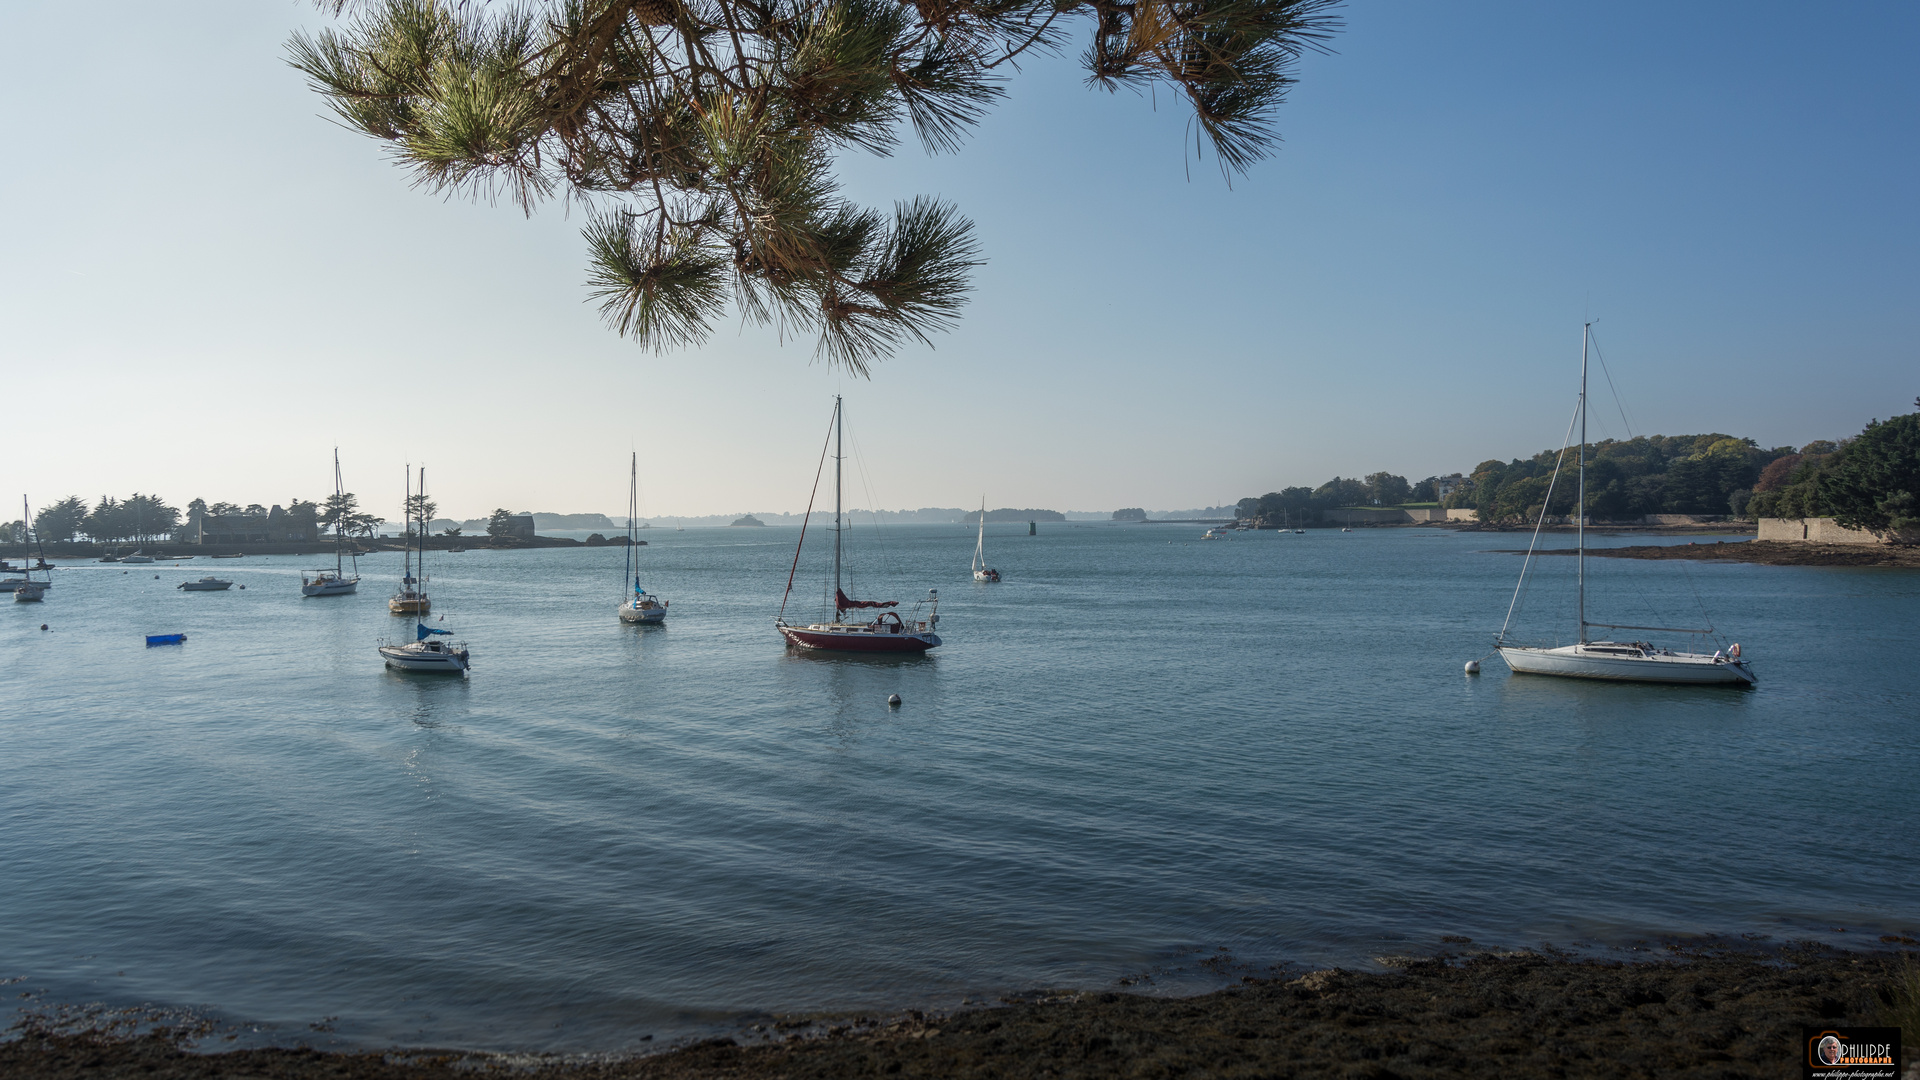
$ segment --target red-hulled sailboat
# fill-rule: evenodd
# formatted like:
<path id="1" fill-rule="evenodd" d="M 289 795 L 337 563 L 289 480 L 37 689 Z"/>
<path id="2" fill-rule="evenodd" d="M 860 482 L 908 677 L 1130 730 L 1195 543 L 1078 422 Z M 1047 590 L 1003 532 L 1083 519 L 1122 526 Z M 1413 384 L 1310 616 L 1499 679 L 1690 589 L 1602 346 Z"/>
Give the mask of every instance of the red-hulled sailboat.
<path id="1" fill-rule="evenodd" d="M 912 614 L 904 620 L 896 610 L 900 602 L 849 599 L 842 587 L 842 399 L 836 395 L 830 443 L 836 465 L 835 482 L 833 620 L 802 625 L 787 623 L 784 617 L 812 509 L 811 497 L 780 612 L 776 619 L 776 627 L 790 645 L 808 649 L 882 653 L 922 653 L 942 644 L 936 633 L 938 590 L 929 590 L 927 600 L 915 603 Z M 870 622 L 848 621 L 848 611 L 877 611 Z M 918 615 L 923 603 L 928 609 L 924 620 Z M 817 469 L 815 491 L 820 476 Z M 822 467 L 826 449 L 823 445 Z"/>

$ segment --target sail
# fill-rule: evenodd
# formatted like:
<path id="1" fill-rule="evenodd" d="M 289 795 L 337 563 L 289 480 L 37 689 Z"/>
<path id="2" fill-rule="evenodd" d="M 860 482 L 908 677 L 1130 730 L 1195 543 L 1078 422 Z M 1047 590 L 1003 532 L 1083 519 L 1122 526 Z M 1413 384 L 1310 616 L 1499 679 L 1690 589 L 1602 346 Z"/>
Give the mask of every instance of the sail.
<path id="1" fill-rule="evenodd" d="M 417 630 L 416 641 L 424 641 L 431 635 L 451 635 L 452 631 L 444 629 L 432 628 L 423 623 L 417 623 Z"/>
<path id="2" fill-rule="evenodd" d="M 836 610 L 890 608 L 898 606 L 899 601 L 877 601 L 855 600 L 848 598 L 843 591 L 836 589 L 835 594 Z"/>

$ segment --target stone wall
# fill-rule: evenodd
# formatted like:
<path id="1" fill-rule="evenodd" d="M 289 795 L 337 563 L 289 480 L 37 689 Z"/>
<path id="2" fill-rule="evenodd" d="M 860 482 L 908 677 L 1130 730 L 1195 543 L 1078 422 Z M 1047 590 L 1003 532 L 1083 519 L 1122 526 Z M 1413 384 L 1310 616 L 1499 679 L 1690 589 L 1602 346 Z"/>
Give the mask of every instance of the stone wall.
<path id="1" fill-rule="evenodd" d="M 1805 518 L 1801 519 L 1759 518 L 1757 539 L 1763 541 L 1799 542 L 1835 544 L 1877 544 L 1883 542 L 1880 537 L 1870 531 L 1840 527 L 1832 518 Z"/>

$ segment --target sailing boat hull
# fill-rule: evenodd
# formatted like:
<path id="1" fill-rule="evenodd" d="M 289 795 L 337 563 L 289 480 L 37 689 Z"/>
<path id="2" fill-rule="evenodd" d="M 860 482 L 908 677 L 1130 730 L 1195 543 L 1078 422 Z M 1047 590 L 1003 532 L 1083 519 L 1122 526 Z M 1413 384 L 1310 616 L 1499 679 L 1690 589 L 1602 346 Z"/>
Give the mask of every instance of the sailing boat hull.
<path id="1" fill-rule="evenodd" d="M 1635 657 L 1597 655 L 1574 645 L 1554 649 L 1503 647 L 1498 650 L 1511 670 L 1518 673 L 1614 681 L 1696 685 L 1754 685 L 1758 679 L 1743 661 L 1692 653 L 1681 653 Z"/>
<path id="2" fill-rule="evenodd" d="M 330 579 L 304 584 L 301 589 L 302 596 L 328 596 L 352 594 L 357 591 L 358 578 L 344 580 Z"/>
<path id="3" fill-rule="evenodd" d="M 643 625 L 654 625 L 663 624 L 667 611 L 665 607 L 657 604 L 645 607 L 638 607 L 631 602 L 618 608 L 619 619 L 624 623 Z"/>
<path id="4" fill-rule="evenodd" d="M 977 570 L 973 572 L 973 579 L 978 582 L 999 582 L 1001 578 L 998 570 L 987 569 L 983 570 Z"/>
<path id="5" fill-rule="evenodd" d="M 932 632 L 905 633 L 876 632 L 872 627 L 847 624 L 817 624 L 808 626 L 780 626 L 779 630 L 791 645 L 805 649 L 871 653 L 923 653 L 942 644 L 940 638 Z"/>
<path id="6" fill-rule="evenodd" d="M 388 608 L 391 615 L 418 615 L 430 613 L 430 600 L 424 596 L 416 598 L 393 597 L 388 602 Z"/>

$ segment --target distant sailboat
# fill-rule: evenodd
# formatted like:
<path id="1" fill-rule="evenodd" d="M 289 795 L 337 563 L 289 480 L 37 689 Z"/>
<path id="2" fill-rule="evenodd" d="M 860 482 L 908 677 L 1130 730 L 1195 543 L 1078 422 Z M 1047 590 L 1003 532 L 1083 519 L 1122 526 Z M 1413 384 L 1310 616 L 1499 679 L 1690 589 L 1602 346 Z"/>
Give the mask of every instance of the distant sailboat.
<path id="1" fill-rule="evenodd" d="M 50 572 L 45 580 L 34 580 L 32 565 L 23 549 L 23 565 L 18 571 L 23 577 L 9 580 L 4 585 L 13 592 L 13 599 L 17 602 L 43 602 L 47 590 L 51 585 Z M 24 547 L 31 539 L 39 539 L 36 531 L 32 529 L 32 518 L 27 497 L 23 494 L 23 511 L 22 526 L 28 534 L 20 538 Z M 40 548 L 40 565 L 46 566 L 43 543 Z"/>
<path id="2" fill-rule="evenodd" d="M 986 519 L 986 501 L 983 494 L 978 534 L 972 569 L 973 579 L 978 582 L 999 582 L 1002 578 L 998 571 L 987 566 L 987 562 L 984 556 L 984 527 Z"/>
<path id="3" fill-rule="evenodd" d="M 933 630 L 937 623 L 938 590 L 930 590 L 927 602 L 933 607 L 925 620 L 904 620 L 892 609 L 898 607 L 898 601 L 851 600 L 842 589 L 842 451 L 843 403 L 836 395 L 831 442 L 836 460 L 832 621 L 799 625 L 785 622 L 784 617 L 812 509 L 811 499 L 803 523 L 785 596 L 774 624 L 790 645 L 808 649 L 858 652 L 921 653 L 943 643 Z M 856 610 L 879 610 L 879 614 L 869 623 L 844 622 L 846 612 Z"/>
<path id="4" fill-rule="evenodd" d="M 388 601 L 389 613 L 396 615 L 423 615 L 430 611 L 430 600 L 424 588 L 427 577 L 424 570 L 425 534 L 426 522 L 421 522 L 418 575 L 416 579 L 413 545 L 413 531 L 412 527 L 414 502 L 411 487 L 412 477 L 409 471 L 405 516 L 407 528 L 406 546 L 403 550 L 403 577 L 400 588 Z M 420 470 L 420 493 L 424 497 L 424 466 Z"/>
<path id="5" fill-rule="evenodd" d="M 664 623 L 668 602 L 647 592 L 641 585 L 637 575 L 638 565 L 636 527 L 638 508 L 637 485 L 637 450 L 632 457 L 630 465 L 630 492 L 625 563 L 623 574 L 623 590 L 630 585 L 633 594 L 622 603 L 618 611 L 619 620 L 626 623 L 653 625 Z"/>
<path id="6" fill-rule="evenodd" d="M 353 570 L 349 575 L 344 564 L 349 547 L 345 532 L 345 519 L 344 490 L 337 446 L 335 452 L 336 494 L 340 512 L 336 520 L 336 567 L 331 571 L 320 569 L 302 572 L 302 596 L 328 596 L 355 593 L 360 579 L 357 570 L 357 551 L 352 554 Z M 216 555 L 215 558 L 229 557 Z"/>
<path id="7" fill-rule="evenodd" d="M 1578 595 L 1577 640 L 1573 645 L 1552 648 L 1511 644 L 1507 640 L 1508 625 L 1494 639 L 1497 650 L 1513 672 L 1606 680 L 1690 684 L 1754 685 L 1757 680 L 1736 642 L 1726 652 L 1707 653 L 1666 650 L 1646 641 L 1589 640 L 1589 628 L 1687 634 L 1702 637 L 1716 636 L 1716 630 L 1636 626 L 1590 622 L 1585 615 L 1584 532 L 1586 514 L 1585 481 L 1585 457 L 1587 397 L 1587 358 L 1591 322 L 1583 330 L 1580 392 L 1578 410 L 1580 439 L 1578 496 L 1575 503 L 1577 528 L 1576 570 Z M 1534 552 L 1530 546 L 1508 615 L 1509 625 Z M 1544 504 L 1534 538 L 1535 545 L 1547 511 Z"/>

